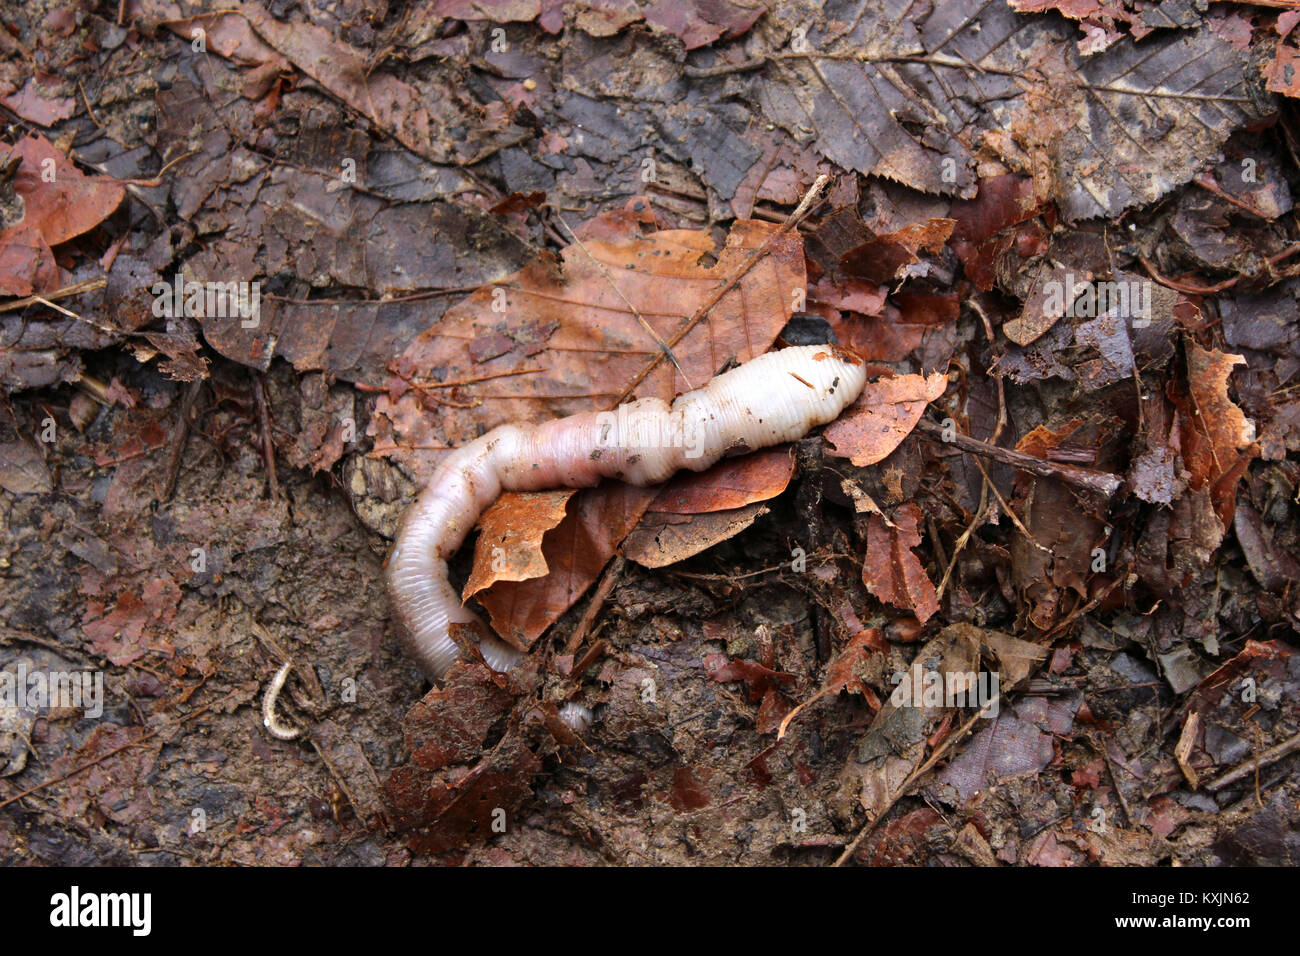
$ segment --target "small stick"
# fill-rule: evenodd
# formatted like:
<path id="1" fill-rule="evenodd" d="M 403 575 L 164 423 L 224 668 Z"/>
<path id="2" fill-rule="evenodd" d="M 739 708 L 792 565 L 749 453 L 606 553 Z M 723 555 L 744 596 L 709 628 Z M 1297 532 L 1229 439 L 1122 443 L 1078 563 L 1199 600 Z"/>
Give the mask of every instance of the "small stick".
<path id="1" fill-rule="evenodd" d="M 877 823 L 887 815 L 894 806 L 908 791 L 915 781 L 928 772 L 939 759 L 959 740 L 964 738 L 982 714 L 976 712 L 959 730 L 940 745 L 923 764 L 913 771 L 894 794 L 890 798 L 885 807 L 872 819 L 865 824 L 862 829 L 834 863 L 833 867 L 840 867 L 851 858 L 862 842 L 874 829 Z"/>
<path id="2" fill-rule="evenodd" d="M 1016 527 L 1035 548 L 1047 554 L 1055 554 L 1052 550 L 1041 545 L 1028 530 L 1002 497 L 994 485 L 983 463 L 976 457 L 975 463 L 982 475 L 987 487 L 992 494 L 1003 511 Z"/>
<path id="3" fill-rule="evenodd" d="M 107 286 L 107 279 L 101 276 L 97 278 L 80 282 L 51 292 L 43 296 L 37 295 L 27 297 L 0 304 L 0 313 L 18 310 L 34 304 L 46 304 L 50 301 L 60 299 L 103 288 Z M 114 334 L 121 334 L 121 330 L 111 329 Z"/>
<path id="4" fill-rule="evenodd" d="M 120 330 L 94 319 L 87 318 L 60 305 L 40 295 L 36 295 L 32 297 L 35 301 L 69 317 L 82 322 L 106 334 L 111 335 L 122 334 Z"/>
<path id="5" fill-rule="evenodd" d="M 1203 188 L 1227 202 L 1260 219 L 1269 220 L 1269 216 L 1253 206 L 1226 192 L 1215 180 L 1211 174 L 1203 173 L 1193 179 L 1193 183 Z"/>
<path id="6" fill-rule="evenodd" d="M 1296 734 L 1284 742 L 1261 753 L 1207 784 L 1206 789 L 1213 791 L 1220 790 L 1252 773 L 1257 773 L 1260 768 L 1275 762 L 1300 749 L 1300 734 Z"/>
<path id="7" fill-rule="evenodd" d="M 254 389 L 260 420 L 263 455 L 268 472 L 270 492 L 273 499 L 280 499 L 280 492 L 275 464 L 275 451 L 268 413 L 265 391 L 261 375 L 254 377 Z"/>
<path id="8" fill-rule="evenodd" d="M 197 379 L 188 383 L 183 393 L 178 412 L 178 418 L 173 427 L 169 441 L 170 445 L 168 453 L 166 478 L 162 501 L 170 501 L 175 490 L 190 428 L 190 417 L 202 385 L 202 379 Z"/>
<path id="9" fill-rule="evenodd" d="M 616 555 L 607 567 L 593 594 L 591 601 L 565 645 L 565 653 L 574 654 L 586 637 L 595 618 L 603 607 L 612 588 L 621 575 L 625 562 L 622 553 Z"/>
<path id="10" fill-rule="evenodd" d="M 1127 823 L 1131 827 L 1135 825 L 1134 817 L 1122 790 L 1114 764 L 1108 752 L 1104 743 L 1099 743 L 1095 738 L 1089 737 L 1090 742 L 1096 750 L 1100 752 L 1106 764 L 1119 802 Z"/>
<path id="11" fill-rule="evenodd" d="M 1088 491 L 1111 497 L 1123 486 L 1123 480 L 1118 476 L 1110 473 L 1057 464 L 1045 459 L 982 442 L 961 433 L 952 434 L 950 442 L 944 438 L 945 428 L 924 418 L 917 423 L 917 429 L 929 436 L 947 444 L 951 444 L 964 451 L 984 456 L 1043 477 L 1056 478 Z"/>
<path id="12" fill-rule="evenodd" d="M 761 69 L 767 65 L 767 57 L 752 57 L 737 63 L 726 63 L 709 67 L 685 66 L 682 72 L 687 76 L 693 78 L 708 78 Z"/>

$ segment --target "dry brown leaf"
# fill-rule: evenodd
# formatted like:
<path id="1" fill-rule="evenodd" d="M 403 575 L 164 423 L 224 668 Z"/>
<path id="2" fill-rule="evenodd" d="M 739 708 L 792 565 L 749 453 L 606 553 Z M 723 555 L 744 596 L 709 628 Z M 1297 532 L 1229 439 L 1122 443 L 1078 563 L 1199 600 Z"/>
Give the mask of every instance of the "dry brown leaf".
<path id="1" fill-rule="evenodd" d="M 36 445 L 25 438 L 18 436 L 9 441 L 0 442 L 0 487 L 14 495 L 34 493 L 48 493 L 52 488 L 52 479 L 48 466 Z"/>
<path id="2" fill-rule="evenodd" d="M 893 525 L 888 527 L 880 515 L 871 513 L 867 520 L 867 544 L 863 568 L 863 580 L 870 592 L 878 599 L 901 609 L 913 611 L 922 625 L 940 609 L 935 588 L 912 549 L 921 543 L 921 535 L 917 529 L 921 516 L 919 505 L 908 502 L 895 511 Z"/>
<path id="3" fill-rule="evenodd" d="M 907 267 L 920 261 L 918 254 L 922 250 L 936 253 L 949 240 L 957 221 L 946 218 L 932 218 L 921 222 L 910 224 L 888 234 L 871 237 L 841 259 L 841 268 L 850 274 L 876 283 L 890 283 L 904 275 Z"/>
<path id="4" fill-rule="evenodd" d="M 272 64 L 279 69 L 289 70 L 289 63 L 254 32 L 249 20 L 236 11 L 207 13 L 189 16 L 180 4 L 166 0 L 127 0 L 126 16 L 161 22 L 166 28 L 186 42 L 194 43 L 199 29 L 206 50 L 242 65 L 257 66 Z"/>
<path id="5" fill-rule="evenodd" d="M 434 162 L 477 163 L 503 146 L 526 137 L 528 132 L 520 128 L 509 134 L 510 120 L 505 104 L 500 102 L 484 107 L 476 125 L 452 138 L 444 128 L 446 119 L 459 108 L 445 101 L 450 95 L 436 89 L 418 89 L 392 73 L 373 69 L 364 52 L 336 38 L 328 28 L 310 23 L 281 23 L 256 3 L 244 3 L 238 10 L 260 37 L 296 67 L 350 108 L 359 112 L 412 151 Z"/>
<path id="6" fill-rule="evenodd" d="M 549 570 L 542 547 L 544 535 L 561 523 L 565 516 L 567 503 L 578 492 L 572 489 L 562 490 L 507 494 L 500 497 L 483 512 L 478 521 L 479 535 L 476 543 L 474 565 L 462 595 L 463 601 L 498 581 L 521 581 L 544 576 Z"/>
<path id="7" fill-rule="evenodd" d="M 958 221 L 949 244 L 963 265 L 968 278 L 982 291 L 991 291 L 997 280 L 996 262 L 1015 244 L 1017 226 L 1037 216 L 1042 208 L 1034 193 L 1034 181 L 1030 178 L 1008 174 L 981 180 L 974 200 L 955 200 L 949 213 Z"/>
<path id="8" fill-rule="evenodd" d="M 651 512 L 674 514 L 698 514 L 733 509 L 773 498 L 785 491 L 794 473 L 795 465 L 791 447 L 787 445 L 763 450 L 732 459 L 725 459 L 702 473 L 684 472 L 671 479 L 662 489 L 650 507 Z"/>
<path id="9" fill-rule="evenodd" d="M 55 79 L 47 76 L 28 76 L 25 84 L 18 90 L 0 99 L 3 104 L 25 120 L 40 126 L 51 126 L 74 115 L 78 107 L 75 97 L 58 95 L 49 87 L 57 85 L 57 81 L 52 84 L 41 81 Z"/>
<path id="10" fill-rule="evenodd" d="M 624 556 L 646 567 L 655 568 L 668 566 L 686 559 L 738 534 L 749 527 L 769 509 L 761 503 L 754 503 L 740 508 L 694 515 L 680 515 L 668 513 L 648 514 L 626 540 L 623 549 Z"/>
<path id="11" fill-rule="evenodd" d="M 20 141 L 11 152 L 21 157 L 21 164 L 12 181 L 13 190 L 23 201 L 24 217 L 0 233 L 0 293 L 18 295 L 47 292 L 60 287 L 60 276 L 51 248 L 94 228 L 117 208 L 125 194 L 123 183 L 109 177 L 85 175 L 40 134 L 32 134 Z"/>
<path id="12" fill-rule="evenodd" d="M 525 650 L 592 585 L 631 529 L 635 527 L 657 492 L 653 489 L 646 489 L 609 481 L 597 487 L 579 492 L 573 499 L 564 520 L 543 537 L 541 556 L 549 571 L 545 576 L 521 581 L 500 580 L 476 596 L 488 613 L 494 630 L 507 642 Z M 484 558 L 476 556 L 476 566 L 491 559 L 490 545 Z"/>
<path id="13" fill-rule="evenodd" d="M 901 292 L 892 295 L 882 315 L 871 317 L 852 317 L 839 324 L 832 322 L 832 327 L 841 343 L 856 352 L 868 362 L 901 362 L 911 356 L 921 347 L 929 333 L 953 325 L 959 315 L 961 301 L 958 293 Z"/>
<path id="14" fill-rule="evenodd" d="M 826 429 L 825 436 L 834 446 L 832 454 L 849 458 L 857 467 L 874 464 L 889 456 L 913 429 L 923 413 L 927 404 L 941 396 L 947 387 L 947 376 L 936 372 L 926 376 L 913 374 L 888 377 L 867 384 L 858 401 Z"/>
<path id="15" fill-rule="evenodd" d="M 1000 684 L 1002 692 L 1026 679 L 1037 664 L 1047 657 L 1048 647 L 1031 643 L 997 631 L 980 629 L 978 636 L 984 647 L 991 652 L 996 659 L 1000 670 Z M 950 627 L 970 627 L 971 625 L 955 624 Z"/>
<path id="16" fill-rule="evenodd" d="M 59 271 L 52 251 L 41 235 L 40 230 L 35 223 L 23 220 L 0 233 L 0 294 L 25 296 L 53 291 L 61 285 Z"/>
<path id="17" fill-rule="evenodd" d="M 17 144 L 12 151 L 22 157 L 22 163 L 12 180 L 15 192 L 23 198 L 25 205 L 24 222 L 35 224 L 44 240 L 51 248 L 84 233 L 98 225 L 116 209 L 125 195 L 125 186 L 117 180 L 106 176 L 87 176 L 40 134 L 31 134 Z M 0 234 L 0 246 L 4 245 L 4 234 Z"/>
<path id="18" fill-rule="evenodd" d="M 1225 528 L 1231 525 L 1238 480 L 1254 453 L 1255 427 L 1228 395 L 1228 383 L 1233 366 L 1247 364 L 1241 355 L 1202 349 L 1189 341 L 1187 355 L 1187 370 L 1191 407 L 1187 412 L 1188 426 L 1182 430 L 1182 457 L 1191 475 L 1190 485 L 1194 491 L 1209 486 L 1216 513 Z"/>

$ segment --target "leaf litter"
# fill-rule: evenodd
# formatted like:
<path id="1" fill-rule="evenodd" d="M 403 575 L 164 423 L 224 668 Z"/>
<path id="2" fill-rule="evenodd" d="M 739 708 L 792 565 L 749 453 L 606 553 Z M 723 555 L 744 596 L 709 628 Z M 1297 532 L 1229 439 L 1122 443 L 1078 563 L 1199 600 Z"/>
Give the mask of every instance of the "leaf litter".
<path id="1" fill-rule="evenodd" d="M 0 100 L 19 118 L 0 190 L 0 351 L 5 663 L 104 670 L 110 704 L 98 720 L 70 708 L 17 717 L 1 726 L 0 857 L 22 861 L 399 863 L 429 853 L 446 862 L 733 862 L 1029 865 L 1290 862 L 1294 817 L 1298 397 L 1290 111 L 1294 16 L 1145 3 L 754 6 L 419 2 L 407 17 L 239 5 L 211 15 L 191 4 L 135 0 L 118 23 L 51 2 L 0 32 Z M 832 335 L 879 366 L 864 398 L 825 435 L 650 488 L 502 497 L 454 568 L 501 635 L 533 653 L 506 679 L 467 661 L 430 694 L 394 649 L 378 594 L 384 537 L 439 454 L 497 424 L 610 407 L 625 390 L 667 398 L 746 358 L 803 335 Z M 946 678 L 997 672 L 1004 697 L 993 717 L 964 701 L 899 705 L 894 694 L 917 666 Z M 259 282 L 259 312 L 156 312 L 155 284 Z M 296 663 L 281 704 L 311 734 L 301 748 L 260 736 L 255 692 L 285 658 Z M 1140 316 L 1084 305 L 1107 282 L 1151 297 Z M 556 716 L 573 699 L 597 712 L 581 741 Z M 781 225 L 822 174 L 831 185 L 800 223 Z M 805 829 L 794 831 L 775 805 L 811 807 Z M 505 811 L 505 833 L 492 831 L 485 804 Z M 58 69 L 30 71 L 35 48 Z"/>

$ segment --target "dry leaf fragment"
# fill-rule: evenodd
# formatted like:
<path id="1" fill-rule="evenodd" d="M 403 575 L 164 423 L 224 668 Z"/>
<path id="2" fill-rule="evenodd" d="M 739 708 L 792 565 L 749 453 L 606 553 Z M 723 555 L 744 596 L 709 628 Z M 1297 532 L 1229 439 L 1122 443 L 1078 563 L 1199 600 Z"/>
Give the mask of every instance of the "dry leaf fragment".
<path id="1" fill-rule="evenodd" d="M 832 454 L 848 458 L 859 467 L 874 464 L 889 456 L 914 428 L 928 403 L 940 397 L 947 387 L 947 377 L 942 373 L 936 372 L 927 376 L 913 374 L 892 376 L 868 383 L 858 401 L 825 430 L 824 435 L 834 446 Z"/>
<path id="2" fill-rule="evenodd" d="M 880 600 L 904 610 L 912 610 L 922 625 L 939 610 L 936 591 L 913 549 L 922 541 L 917 527 L 922 514 L 918 505 L 909 502 L 896 509 L 892 526 L 887 526 L 880 515 L 870 514 L 867 520 L 867 544 L 863 568 L 863 580 L 870 592 Z"/>

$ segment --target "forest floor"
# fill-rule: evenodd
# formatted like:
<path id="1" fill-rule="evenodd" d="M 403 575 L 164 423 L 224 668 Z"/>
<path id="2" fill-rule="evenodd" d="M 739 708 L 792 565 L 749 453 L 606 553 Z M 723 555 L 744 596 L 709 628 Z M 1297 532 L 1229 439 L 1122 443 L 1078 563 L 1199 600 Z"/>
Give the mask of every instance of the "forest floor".
<path id="1" fill-rule="evenodd" d="M 1011 0 L 643 3 L 638 0 L 286 0 L 204 14 L 190 2 L 31 0 L 0 22 L 0 519 L 0 860 L 3 864 L 505 864 L 1226 865 L 1300 863 L 1300 290 L 1297 13 L 1230 3 Z M 382 569 L 400 515 L 440 454 L 507 420 L 539 421 L 653 394 L 666 399 L 774 346 L 834 339 L 872 365 L 866 394 L 826 432 L 664 485 L 502 496 L 452 566 L 498 634 L 530 653 L 507 677 L 466 659 L 434 690 L 398 649 Z M 71 673 L 101 680 L 102 696 L 48 701 L 37 685 Z M 292 665 L 274 710 L 300 737 L 279 740 L 263 726 L 263 693 L 283 664 Z M 556 717 L 570 700 L 594 715 L 578 734 Z"/>

